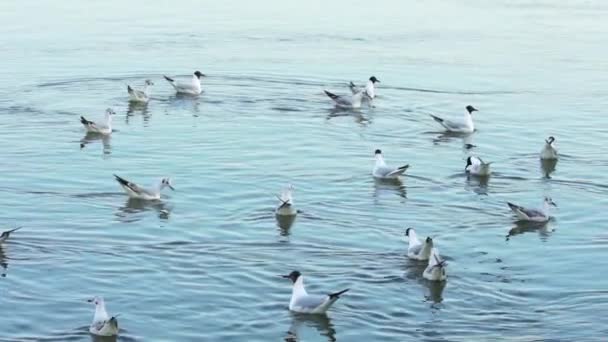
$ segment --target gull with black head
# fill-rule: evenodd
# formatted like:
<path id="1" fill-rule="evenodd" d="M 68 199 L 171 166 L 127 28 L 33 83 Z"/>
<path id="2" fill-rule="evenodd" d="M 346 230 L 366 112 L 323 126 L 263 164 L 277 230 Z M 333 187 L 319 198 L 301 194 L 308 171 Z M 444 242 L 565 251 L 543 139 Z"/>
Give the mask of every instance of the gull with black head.
<path id="1" fill-rule="evenodd" d="M 409 164 L 397 167 L 388 166 L 385 162 L 382 153 L 381 149 L 376 149 L 374 155 L 375 153 L 375 164 L 372 173 L 373 177 L 380 179 L 398 179 L 409 168 Z"/>
<path id="2" fill-rule="evenodd" d="M 180 94 L 199 95 L 202 91 L 201 81 L 201 77 L 207 77 L 199 71 L 195 71 L 192 77 L 190 82 L 179 82 L 169 77 L 163 75 L 166 80 L 172 85 L 176 92 L 176 93 Z"/>
<path id="3" fill-rule="evenodd" d="M 409 258 L 417 260 L 428 260 L 430 256 L 433 245 L 433 241 L 431 237 L 426 237 L 424 244 L 419 240 L 415 231 L 413 228 L 407 228 L 405 234 L 408 238 L 408 250 L 407 254 Z"/>
<path id="4" fill-rule="evenodd" d="M 471 175 L 476 176 L 485 177 L 491 174 L 490 166 L 493 162 L 485 163 L 481 158 L 474 156 L 469 156 L 467 159 L 467 163 L 465 167 L 465 172 Z"/>
<path id="5" fill-rule="evenodd" d="M 472 113 L 479 110 L 470 105 L 465 108 L 467 112 L 464 115 L 463 121 L 455 121 L 444 119 L 434 115 L 430 114 L 431 117 L 442 126 L 447 131 L 455 133 L 470 133 L 474 132 L 475 128 L 472 115 L 474 114 Z"/>
<path id="6" fill-rule="evenodd" d="M 555 139 L 552 135 L 545 140 L 545 144 L 542 150 L 541 149 L 540 158 L 543 160 L 556 160 L 559 158 L 557 149 L 556 148 L 554 142 L 555 144 Z"/>
<path id="7" fill-rule="evenodd" d="M 299 271 L 295 270 L 290 273 L 290 274 L 281 276 L 284 278 L 289 279 L 293 282 L 292 296 L 289 305 L 289 309 L 294 312 L 310 314 L 325 314 L 330 307 L 339 299 L 341 295 L 350 290 L 348 288 L 341 291 L 324 295 L 309 295 L 305 289 L 303 276 Z"/>

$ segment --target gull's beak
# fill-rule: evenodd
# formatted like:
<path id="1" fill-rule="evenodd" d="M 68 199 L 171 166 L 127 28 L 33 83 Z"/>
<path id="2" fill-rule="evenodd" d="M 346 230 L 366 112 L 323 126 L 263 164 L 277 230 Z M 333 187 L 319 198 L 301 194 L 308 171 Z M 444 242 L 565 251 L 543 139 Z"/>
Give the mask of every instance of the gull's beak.
<path id="1" fill-rule="evenodd" d="M 549 203 L 555 207 L 557 207 L 557 204 L 554 202 L 552 201 Z"/>
<path id="2" fill-rule="evenodd" d="M 173 191 L 175 191 L 174 187 L 170 184 L 167 184 L 168 187 Z"/>
<path id="3" fill-rule="evenodd" d="M 93 299 L 87 299 L 88 304 L 89 303 L 92 303 L 93 301 Z"/>
<path id="4" fill-rule="evenodd" d="M 290 277 L 290 275 L 280 275 L 280 277 L 287 279 L 291 278 Z"/>

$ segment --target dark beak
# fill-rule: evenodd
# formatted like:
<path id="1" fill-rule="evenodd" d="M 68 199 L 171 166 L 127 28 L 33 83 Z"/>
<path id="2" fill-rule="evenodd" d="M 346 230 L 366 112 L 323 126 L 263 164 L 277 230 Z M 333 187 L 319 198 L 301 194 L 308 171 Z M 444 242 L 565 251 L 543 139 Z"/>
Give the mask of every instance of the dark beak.
<path id="1" fill-rule="evenodd" d="M 286 279 L 290 279 L 290 275 L 281 275 L 279 276 Z"/>
<path id="2" fill-rule="evenodd" d="M 175 191 L 174 187 L 172 185 L 168 184 L 166 185 L 173 191 Z"/>
<path id="3" fill-rule="evenodd" d="M 557 207 L 557 204 L 553 202 L 549 203 L 555 207 Z"/>
<path id="4" fill-rule="evenodd" d="M 93 299 L 87 299 L 88 304 L 89 303 L 92 303 L 93 301 Z"/>

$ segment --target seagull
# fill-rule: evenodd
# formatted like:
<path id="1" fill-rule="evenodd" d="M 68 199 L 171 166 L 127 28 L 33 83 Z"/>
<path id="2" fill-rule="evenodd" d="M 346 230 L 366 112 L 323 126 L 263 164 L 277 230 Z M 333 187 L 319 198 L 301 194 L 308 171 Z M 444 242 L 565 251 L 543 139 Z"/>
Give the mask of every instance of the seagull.
<path id="1" fill-rule="evenodd" d="M 428 260 L 430 256 L 433 245 L 433 241 L 431 237 L 427 237 L 424 244 L 420 242 L 413 228 L 407 228 L 405 234 L 408 238 L 409 243 L 408 250 L 408 257 L 412 259 L 421 260 Z"/>
<path id="2" fill-rule="evenodd" d="M 550 218 L 549 214 L 549 210 L 550 206 L 557 206 L 550 197 L 545 197 L 544 200 L 542 209 L 530 209 L 508 202 L 507 203 L 509 207 L 516 215 L 518 219 L 522 221 L 541 222 L 547 222 Z"/>
<path id="3" fill-rule="evenodd" d="M 332 93 L 324 89 L 325 94 L 329 97 L 335 102 L 335 106 L 341 108 L 345 108 L 356 109 L 361 107 L 362 100 L 364 96 L 369 97 L 367 93 L 363 90 L 356 93 L 351 96 L 339 96 Z"/>
<path id="4" fill-rule="evenodd" d="M 130 102 L 137 102 L 146 103 L 149 101 L 150 97 L 150 86 L 154 85 L 154 83 L 150 80 L 145 80 L 145 85 L 142 91 L 133 89 L 130 85 L 127 85 L 127 88 L 129 96 Z"/>
<path id="5" fill-rule="evenodd" d="M 558 154 L 557 150 L 553 144 L 555 140 L 555 139 L 552 135 L 545 140 L 545 144 L 540 154 L 540 158 L 544 160 L 557 160 L 558 158 Z"/>
<path id="6" fill-rule="evenodd" d="M 428 280 L 433 281 L 444 281 L 447 277 L 445 269 L 447 265 L 447 262 L 441 259 L 439 255 L 437 248 L 432 248 L 431 253 L 428 264 L 426 268 L 423 273 L 423 277 Z"/>
<path id="7" fill-rule="evenodd" d="M 467 113 L 464 114 L 464 122 L 457 122 L 443 119 L 434 115 L 430 114 L 433 119 L 444 127 L 447 131 L 457 133 L 471 133 L 475 131 L 472 115 L 473 112 L 478 110 L 469 104 L 468 106 L 466 106 Z"/>
<path id="8" fill-rule="evenodd" d="M 290 301 L 289 308 L 292 311 L 300 313 L 319 314 L 325 314 L 328 309 L 339 299 L 341 295 L 350 289 L 346 289 L 338 292 L 325 295 L 309 295 L 306 291 L 303 281 L 303 277 L 300 272 L 296 270 L 291 272 L 289 275 L 284 275 L 281 277 L 289 279 L 293 282 L 292 296 Z"/>
<path id="9" fill-rule="evenodd" d="M 130 198 L 146 200 L 159 200 L 161 191 L 166 187 L 168 187 L 172 190 L 175 190 L 171 183 L 171 179 L 166 177 L 161 179 L 161 181 L 157 187 L 151 190 L 145 189 L 114 174 L 114 176 Z"/>
<path id="10" fill-rule="evenodd" d="M 190 83 L 177 82 L 173 79 L 163 75 L 166 80 L 172 85 L 178 94 L 180 93 L 194 95 L 199 95 L 202 91 L 200 79 L 202 77 L 207 77 L 199 71 L 195 71 L 192 78 Z"/>
<path id="11" fill-rule="evenodd" d="M 398 179 L 400 175 L 401 175 L 409 168 L 409 164 L 404 165 L 396 168 L 395 167 L 387 166 L 382 155 L 382 151 L 379 149 L 375 149 L 375 165 L 373 169 L 372 173 L 375 178 L 384 179 Z"/>
<path id="12" fill-rule="evenodd" d="M 2 232 L 2 234 L 0 234 L 0 243 L 1 243 L 7 240 L 12 232 L 16 231 L 22 228 L 23 227 L 19 227 L 6 231 Z"/>
<path id="13" fill-rule="evenodd" d="M 465 167 L 465 172 L 471 175 L 478 176 L 489 176 L 491 172 L 490 167 L 491 163 L 485 163 L 481 158 L 474 156 L 469 156 L 467 159 L 467 163 Z"/>
<path id="14" fill-rule="evenodd" d="M 80 118 L 81 123 L 83 124 L 88 134 L 89 133 L 96 133 L 100 134 L 107 135 L 112 133 L 112 125 L 111 127 L 112 119 L 112 115 L 116 114 L 112 108 L 107 108 L 105 114 L 103 122 L 97 122 L 90 121 L 86 119 L 82 116 Z"/>
<path id="15" fill-rule="evenodd" d="M 297 214 L 297 210 L 293 207 L 293 200 L 292 193 L 294 189 L 293 185 L 289 184 L 282 192 L 280 196 L 277 196 L 280 202 L 276 210 L 276 215 L 287 216 L 292 216 Z"/>
<path id="16" fill-rule="evenodd" d="M 375 83 L 380 83 L 380 82 L 375 76 L 371 76 L 368 81 L 365 87 L 365 88 L 362 89 L 351 81 L 349 85 L 349 89 L 350 88 L 353 95 L 363 91 L 366 93 L 368 98 L 372 100 L 375 98 Z"/>
<path id="17" fill-rule="evenodd" d="M 89 329 L 89 332 L 94 335 L 101 336 L 114 336 L 118 335 L 119 330 L 118 325 L 117 316 L 110 317 L 106 311 L 105 305 L 104 301 L 102 297 L 97 296 L 92 299 L 89 299 L 88 302 L 95 304 L 95 312 L 94 317 Z"/>

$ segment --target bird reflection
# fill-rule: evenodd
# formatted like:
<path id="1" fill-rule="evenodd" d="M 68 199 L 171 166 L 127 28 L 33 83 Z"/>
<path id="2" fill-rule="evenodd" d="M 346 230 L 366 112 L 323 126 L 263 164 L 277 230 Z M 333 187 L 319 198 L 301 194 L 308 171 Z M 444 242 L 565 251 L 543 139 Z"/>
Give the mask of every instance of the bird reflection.
<path id="1" fill-rule="evenodd" d="M 336 335 L 336 331 L 330 319 L 327 315 L 311 315 L 292 313 L 292 322 L 289 330 L 284 340 L 287 342 L 294 342 L 305 341 L 305 339 L 301 339 L 301 330 L 303 325 L 306 328 L 315 328 L 321 335 L 326 337 L 328 341 L 333 342 L 337 341 L 335 335 Z"/>
<path id="2" fill-rule="evenodd" d="M 478 176 L 467 174 L 465 189 L 467 190 L 471 190 L 476 193 L 480 195 L 487 195 L 488 191 L 488 185 L 490 176 Z"/>
<path id="3" fill-rule="evenodd" d="M 0 247 L 0 266 L 2 269 L 2 273 L 0 273 L 1 278 L 2 277 L 6 277 L 6 272 L 8 267 L 7 258 L 3 248 L 1 244 Z"/>
<path id="4" fill-rule="evenodd" d="M 91 335 L 91 340 L 94 342 L 116 342 L 118 337 L 119 336 L 101 336 Z"/>
<path id="5" fill-rule="evenodd" d="M 142 115 L 144 124 L 148 123 L 150 118 L 150 114 L 148 108 L 148 103 L 134 102 L 129 102 L 128 108 L 127 111 L 125 118 L 126 124 L 129 124 L 130 118 L 139 112 Z"/>
<path id="6" fill-rule="evenodd" d="M 506 238 L 507 242 L 513 236 L 514 236 L 528 232 L 538 231 L 539 234 L 543 240 L 549 237 L 554 230 L 548 222 L 516 221 L 514 227 L 510 229 Z"/>
<path id="7" fill-rule="evenodd" d="M 465 149 L 470 149 L 476 147 L 473 143 L 473 134 L 469 133 L 465 133 L 451 132 L 447 131 L 443 132 L 433 139 L 433 143 L 436 145 L 443 143 L 451 142 L 453 140 L 461 139 Z"/>
<path id="8" fill-rule="evenodd" d="M 289 236 L 290 234 L 290 230 L 297 216 L 298 215 L 275 215 L 277 222 L 277 224 L 280 229 L 280 235 L 283 236 Z"/>
<path id="9" fill-rule="evenodd" d="M 541 159 L 541 169 L 545 178 L 549 179 L 552 177 L 549 175 L 555 171 L 558 160 L 556 159 Z"/>
<path id="10" fill-rule="evenodd" d="M 380 179 L 374 178 L 374 198 L 379 198 L 383 192 L 388 192 L 396 194 L 403 198 L 407 198 L 407 194 L 406 187 L 401 179 Z"/>
<path id="11" fill-rule="evenodd" d="M 442 294 L 448 281 L 425 281 L 425 284 L 429 294 L 425 294 L 425 298 L 427 301 L 431 301 L 436 304 L 441 303 L 443 300 Z"/>
<path id="12" fill-rule="evenodd" d="M 168 100 L 172 106 L 188 108 L 195 112 L 194 116 L 198 116 L 199 111 L 200 113 L 199 107 L 200 103 L 199 102 L 199 95 L 194 95 L 182 93 L 176 93 L 175 95 L 171 96 Z"/>
<path id="13" fill-rule="evenodd" d="M 87 145 L 96 141 L 101 141 L 103 146 L 103 153 L 106 154 L 111 154 L 111 147 L 110 143 L 111 139 L 111 135 L 107 135 L 96 133 L 86 133 L 84 137 L 80 140 L 80 149 L 84 149 Z"/>
<path id="14" fill-rule="evenodd" d="M 128 218 L 134 214 L 143 212 L 152 209 L 158 211 L 159 218 L 164 219 L 168 219 L 173 208 L 169 205 L 161 201 L 148 201 L 139 199 L 129 198 L 126 202 L 124 206 L 120 207 L 119 210 L 118 216 L 124 218 L 125 221 L 135 221 L 138 219 L 130 219 Z"/>
<path id="15" fill-rule="evenodd" d="M 328 116 L 327 114 L 326 120 L 329 120 L 333 118 L 342 117 L 352 117 L 356 123 L 362 126 L 367 126 L 373 122 L 368 118 L 362 114 L 358 109 L 352 109 L 336 107 L 330 110 Z"/>

